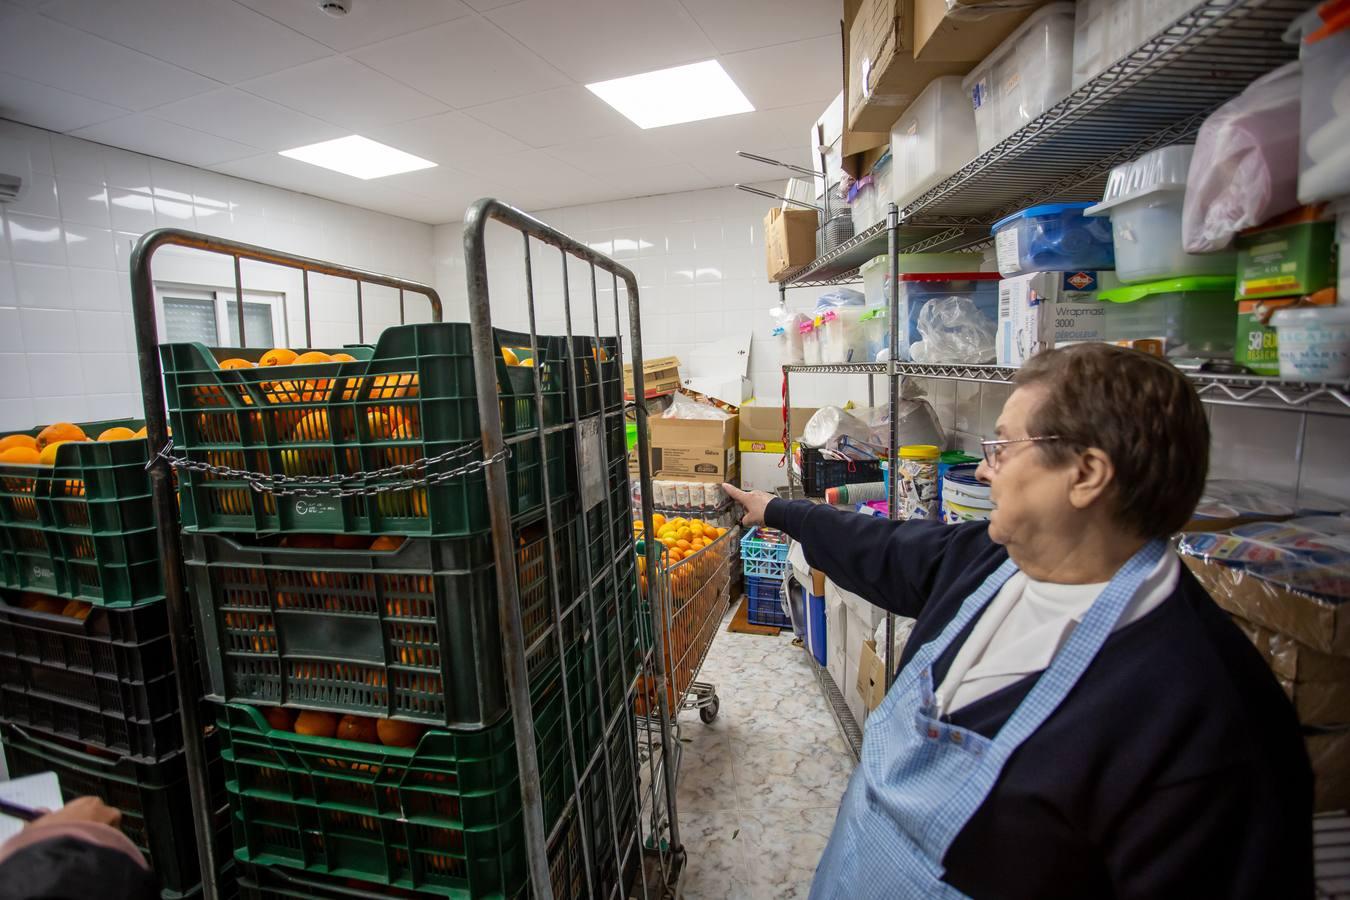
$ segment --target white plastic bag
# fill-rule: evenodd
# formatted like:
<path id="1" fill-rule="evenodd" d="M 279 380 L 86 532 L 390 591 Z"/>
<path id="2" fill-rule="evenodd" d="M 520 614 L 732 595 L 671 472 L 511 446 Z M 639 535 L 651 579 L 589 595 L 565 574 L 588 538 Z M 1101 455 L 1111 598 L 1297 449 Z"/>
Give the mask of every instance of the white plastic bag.
<path id="1" fill-rule="evenodd" d="M 870 443 L 874 442 L 874 431 L 872 426 L 837 406 L 820 407 L 804 427 L 801 442 L 805 447 L 834 449 L 838 444 L 840 438 L 845 437 L 857 442 Z"/>
<path id="2" fill-rule="evenodd" d="M 1190 165 L 1183 209 L 1183 248 L 1189 253 L 1203 253 L 1226 249 L 1237 232 L 1260 224 L 1297 206 L 1301 74 L 1298 62 L 1292 62 L 1253 82 L 1247 89 L 1212 113 L 1200 127 Z"/>
<path id="3" fill-rule="evenodd" d="M 730 418 L 729 414 L 714 405 L 695 400 L 678 392 L 672 395 L 671 405 L 662 413 L 662 418 L 689 419 L 722 420 Z"/>
<path id="4" fill-rule="evenodd" d="M 996 324 L 981 312 L 969 297 L 953 295 L 930 300 L 924 304 L 919 313 L 918 326 L 922 339 L 911 346 L 911 357 L 916 363 L 980 364 L 994 362 Z"/>
<path id="5" fill-rule="evenodd" d="M 840 307 L 865 306 L 866 299 L 864 294 L 850 288 L 840 288 L 822 295 L 817 300 L 815 310 L 817 314 Z"/>

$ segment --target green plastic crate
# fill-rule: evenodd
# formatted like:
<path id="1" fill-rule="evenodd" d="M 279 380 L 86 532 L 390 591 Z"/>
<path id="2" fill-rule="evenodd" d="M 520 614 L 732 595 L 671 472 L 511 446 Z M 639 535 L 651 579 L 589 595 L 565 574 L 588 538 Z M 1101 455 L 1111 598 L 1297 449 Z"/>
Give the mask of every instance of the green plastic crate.
<path id="1" fill-rule="evenodd" d="M 162 600 L 163 588 L 152 501 L 145 465 L 149 455 L 145 439 L 71 442 L 58 448 L 55 466 L 0 464 L 0 587 L 43 593 L 110 607 L 125 607 Z M 79 424 L 91 438 L 111 427 L 141 428 L 142 420 L 122 419 Z M 40 428 L 26 432 L 36 436 Z"/>
<path id="2" fill-rule="evenodd" d="M 429 731 L 410 749 L 298 735 L 269 728 L 257 708 L 227 703 L 220 722 L 237 860 L 251 865 L 272 866 L 455 897 L 511 896 L 523 890 L 528 874 L 513 727 L 509 718 L 487 729 L 469 732 Z M 559 820 L 570 788 L 563 743 L 562 694 L 556 677 L 536 695 L 534 728 L 541 771 L 541 791 L 546 828 Z"/>
<path id="3" fill-rule="evenodd" d="M 481 436 L 468 324 L 433 323 L 386 328 L 374 348 L 347 348 L 357 361 L 259 369 L 220 369 L 217 361 L 234 356 L 256 360 L 264 350 L 209 349 L 200 344 L 167 344 L 160 347 L 175 446 L 190 461 L 257 473 L 324 478 L 346 476 L 343 487 L 370 487 L 404 479 L 371 480 L 363 474 L 459 450 L 464 454 L 429 467 L 428 476 L 451 471 L 482 455 L 470 448 Z M 300 498 L 254 492 L 246 481 L 186 470 L 181 481 L 183 522 L 186 529 L 218 532 L 383 534 L 453 538 L 491 530 L 482 470 L 432 485 L 371 496 Z M 541 418 L 534 396 L 535 382 L 542 379 L 544 425 L 562 422 L 563 392 L 545 358 L 536 366 L 507 366 L 498 353 L 497 366 L 502 428 L 513 453 L 506 463 L 512 515 L 525 515 L 541 507 L 543 462 L 550 464 L 555 496 L 564 495 L 575 482 L 575 463 L 569 464 L 563 432 L 551 433 L 542 459 L 537 441 L 527 439 Z"/>
<path id="4" fill-rule="evenodd" d="M 221 535 L 184 533 L 185 556 L 211 698 L 401 718 L 443 726 L 474 728 L 493 724 L 507 712 L 494 563 L 490 538 L 408 539 L 395 550 L 299 549 L 271 544 L 249 545 Z M 535 522 L 518 529 L 517 579 L 532 677 L 557 658 L 554 644 L 539 640 L 552 629 L 552 580 L 543 525 Z M 563 602 L 573 590 L 568 562 L 559 545 L 558 569 Z"/>
<path id="5" fill-rule="evenodd" d="M 65 801 L 89 794 L 122 812 L 121 830 L 144 853 L 159 878 L 165 900 L 195 891 L 201 883 L 189 794 L 185 756 L 179 754 L 159 763 L 149 764 L 110 755 L 94 754 L 57 740 L 40 739 L 9 726 L 0 726 L 0 733 L 11 778 L 49 771 L 56 772 Z M 223 771 L 213 731 L 206 744 L 209 794 L 219 802 L 217 821 L 221 826 L 225 824 Z M 218 856 L 228 856 L 223 834 L 218 832 Z"/>

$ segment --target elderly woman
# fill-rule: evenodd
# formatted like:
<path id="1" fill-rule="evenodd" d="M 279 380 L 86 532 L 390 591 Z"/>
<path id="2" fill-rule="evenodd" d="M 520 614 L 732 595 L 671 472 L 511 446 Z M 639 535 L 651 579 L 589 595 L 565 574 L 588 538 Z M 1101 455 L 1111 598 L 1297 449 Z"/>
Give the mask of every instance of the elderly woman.
<path id="1" fill-rule="evenodd" d="M 1209 435 L 1204 409 L 1188 380 L 1163 360 L 1109 345 L 1082 344 L 1039 354 L 1020 371 L 978 472 L 997 506 L 989 522 L 951 526 L 930 522 L 894 523 L 818 505 L 727 489 L 745 508 L 744 523 L 777 526 L 802 543 L 808 561 L 843 587 L 890 611 L 917 619 L 894 684 L 867 722 L 863 750 L 814 880 L 811 898 L 1016 898 L 1311 897 L 1311 773 L 1293 710 L 1261 657 L 1189 573 L 1165 541 L 1188 521 L 1205 483 Z"/>

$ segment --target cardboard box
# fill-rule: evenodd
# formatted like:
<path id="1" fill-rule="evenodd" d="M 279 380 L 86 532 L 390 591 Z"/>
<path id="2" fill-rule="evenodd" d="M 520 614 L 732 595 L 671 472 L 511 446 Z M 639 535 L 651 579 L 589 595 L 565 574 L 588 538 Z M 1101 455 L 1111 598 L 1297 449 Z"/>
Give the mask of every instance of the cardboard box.
<path id="1" fill-rule="evenodd" d="M 1005 366 L 1020 366 L 1040 351 L 1069 343 L 1104 340 L 1111 302 L 1096 299 L 1102 279 L 1095 271 L 1073 272 L 1037 272 L 1000 280 L 999 285 L 996 348 L 997 364 Z"/>
<path id="2" fill-rule="evenodd" d="M 932 0 L 915 0 L 914 19 L 914 57 L 920 61 L 948 61 L 967 62 L 972 65 L 981 61 L 1038 7 L 1044 4 L 1047 0 Z"/>
<path id="3" fill-rule="evenodd" d="M 678 357 L 670 356 L 643 361 L 644 395 L 649 398 L 660 395 L 672 393 L 681 386 Z M 624 389 L 625 399 L 634 400 L 634 383 L 632 363 L 624 364 Z"/>
<path id="4" fill-rule="evenodd" d="M 1308 296 L 1238 301 L 1237 332 L 1235 347 L 1235 361 L 1262 375 L 1279 375 L 1277 330 L 1268 324 L 1270 317 L 1276 310 L 1295 305 L 1334 305 L 1338 298 L 1333 287 Z"/>
<path id="5" fill-rule="evenodd" d="M 1269 629 L 1234 615 L 1233 620 L 1252 642 L 1265 658 L 1277 676 L 1284 680 L 1296 683 L 1350 682 L 1350 657 L 1336 656 L 1325 654 L 1304 645 L 1289 636 Z"/>
<path id="6" fill-rule="evenodd" d="M 919 61 L 914 58 L 914 0 L 845 0 L 845 94 L 847 102 L 846 124 L 857 132 L 888 132 L 896 120 L 932 79 L 945 75 L 965 74 L 976 61 Z"/>
<path id="7" fill-rule="evenodd" d="M 1339 730 L 1304 736 L 1314 775 L 1314 812 L 1325 812 L 1350 808 L 1350 730 Z"/>
<path id="8" fill-rule="evenodd" d="M 1183 554 L 1183 560 L 1214 600 L 1229 613 L 1289 637 L 1318 652 L 1341 657 L 1350 656 L 1350 604 L 1335 603 L 1308 593 L 1290 590 L 1252 576 L 1241 569 Z"/>
<path id="9" fill-rule="evenodd" d="M 877 708 L 885 697 L 884 663 L 878 655 L 875 640 L 865 640 L 859 662 L 859 669 L 856 684 L 857 689 L 868 712 Z"/>
<path id="10" fill-rule="evenodd" d="M 1323 727 L 1342 727 L 1350 724 L 1350 682 L 1316 682 L 1296 683 L 1280 678 L 1280 684 L 1294 705 L 1300 723 L 1306 726 Z"/>
<path id="11" fill-rule="evenodd" d="M 777 405 L 762 406 L 752 404 L 740 406 L 739 442 L 740 452 L 770 453 L 781 455 L 786 451 L 783 442 L 783 409 Z M 789 414 L 790 433 L 794 438 L 800 436 L 811 416 L 817 412 L 816 408 L 793 407 Z"/>
<path id="12" fill-rule="evenodd" d="M 811 263 L 815 257 L 818 216 L 814 210 L 804 209 L 783 209 L 774 206 L 764 219 L 767 279 L 771 282 L 776 282 L 796 269 Z"/>
<path id="13" fill-rule="evenodd" d="M 1333 284 L 1336 278 L 1335 222 L 1316 220 L 1318 208 L 1306 207 L 1289 216 L 1280 216 L 1277 224 L 1246 231 L 1237 237 L 1237 297 L 1242 300 L 1307 294 L 1321 290 Z"/>
<path id="14" fill-rule="evenodd" d="M 708 482 L 733 480 L 737 473 L 737 451 L 738 417 L 733 416 L 725 420 L 658 418 L 649 419 L 653 477 Z"/>

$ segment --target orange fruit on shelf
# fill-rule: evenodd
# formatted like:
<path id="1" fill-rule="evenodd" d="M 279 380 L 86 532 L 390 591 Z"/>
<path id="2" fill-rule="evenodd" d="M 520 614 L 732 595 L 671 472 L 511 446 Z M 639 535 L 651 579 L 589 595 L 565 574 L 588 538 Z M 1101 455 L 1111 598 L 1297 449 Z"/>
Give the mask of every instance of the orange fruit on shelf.
<path id="1" fill-rule="evenodd" d="M 311 350 L 301 354 L 294 359 L 292 364 L 301 365 L 331 362 L 333 357 L 323 351 Z"/>
<path id="2" fill-rule="evenodd" d="M 41 449 L 38 444 L 36 438 L 25 434 L 13 434 L 0 438 L 0 453 L 17 447 L 30 449 L 37 451 Z"/>
<path id="3" fill-rule="evenodd" d="M 415 746 L 427 729 L 425 725 L 393 719 L 380 719 L 375 723 L 379 742 L 387 746 L 410 748 Z"/>
<path id="4" fill-rule="evenodd" d="M 520 366 L 520 360 L 516 353 L 510 348 L 503 347 L 502 350 L 502 356 L 507 366 Z"/>
<path id="5" fill-rule="evenodd" d="M 39 455 L 38 464 L 46 466 L 54 466 L 56 459 L 59 447 L 72 441 L 61 440 L 50 443 L 43 447 Z"/>
<path id="6" fill-rule="evenodd" d="M 351 550 L 368 550 L 372 542 L 370 536 L 341 534 L 333 536 L 333 546 L 336 549 Z"/>
<path id="7" fill-rule="evenodd" d="M 377 537 L 370 545 L 368 549 L 372 551 L 391 551 L 398 550 L 407 539 L 402 536 L 385 535 Z"/>
<path id="8" fill-rule="evenodd" d="M 335 735 L 338 739 L 368 743 L 375 743 L 379 740 L 375 719 L 368 717 L 348 714 L 339 719 Z"/>
<path id="9" fill-rule="evenodd" d="M 298 358 L 298 354 L 288 348 L 275 348 L 268 351 L 259 359 L 258 367 L 288 366 L 294 364 Z"/>
<path id="10" fill-rule="evenodd" d="M 67 603 L 65 600 L 50 596 L 30 593 L 24 595 L 19 604 L 24 608 L 32 611 L 55 615 L 61 615 Z"/>
<path id="11" fill-rule="evenodd" d="M 331 354 L 330 360 L 336 362 L 355 362 L 357 361 L 355 357 L 345 352 Z"/>
<path id="12" fill-rule="evenodd" d="M 265 707 L 263 715 L 267 723 L 272 729 L 284 731 L 293 731 L 297 717 L 296 711 L 277 706 Z"/>
<path id="13" fill-rule="evenodd" d="M 35 465 L 40 463 L 41 455 L 37 449 L 16 445 L 0 451 L 0 463 Z"/>
<path id="14" fill-rule="evenodd" d="M 89 439 L 80 427 L 72 423 L 63 422 L 50 425 L 41 430 L 36 439 L 37 448 L 41 450 L 52 443 L 59 441 L 84 441 Z"/>
<path id="15" fill-rule="evenodd" d="M 294 723 L 294 730 L 296 734 L 332 738 L 335 734 L 339 720 L 338 716 L 332 713 L 309 710 L 304 710 L 299 713 Z"/>
<path id="16" fill-rule="evenodd" d="M 92 610 L 92 605 L 78 600 L 70 600 L 64 606 L 61 611 L 61 615 L 80 620 L 86 619 Z"/>
<path id="17" fill-rule="evenodd" d="M 230 370 L 254 368 L 255 364 L 248 360 L 240 358 L 229 358 L 218 363 L 218 367 L 223 370 Z"/>
<path id="18" fill-rule="evenodd" d="M 331 439 L 330 425 L 327 411 L 320 409 L 304 415 L 295 426 L 290 435 L 292 441 L 327 441 Z"/>
<path id="19" fill-rule="evenodd" d="M 136 438 L 136 433 L 131 429 L 120 426 L 116 426 L 105 430 L 98 435 L 97 441 L 118 441 L 132 439 Z"/>

